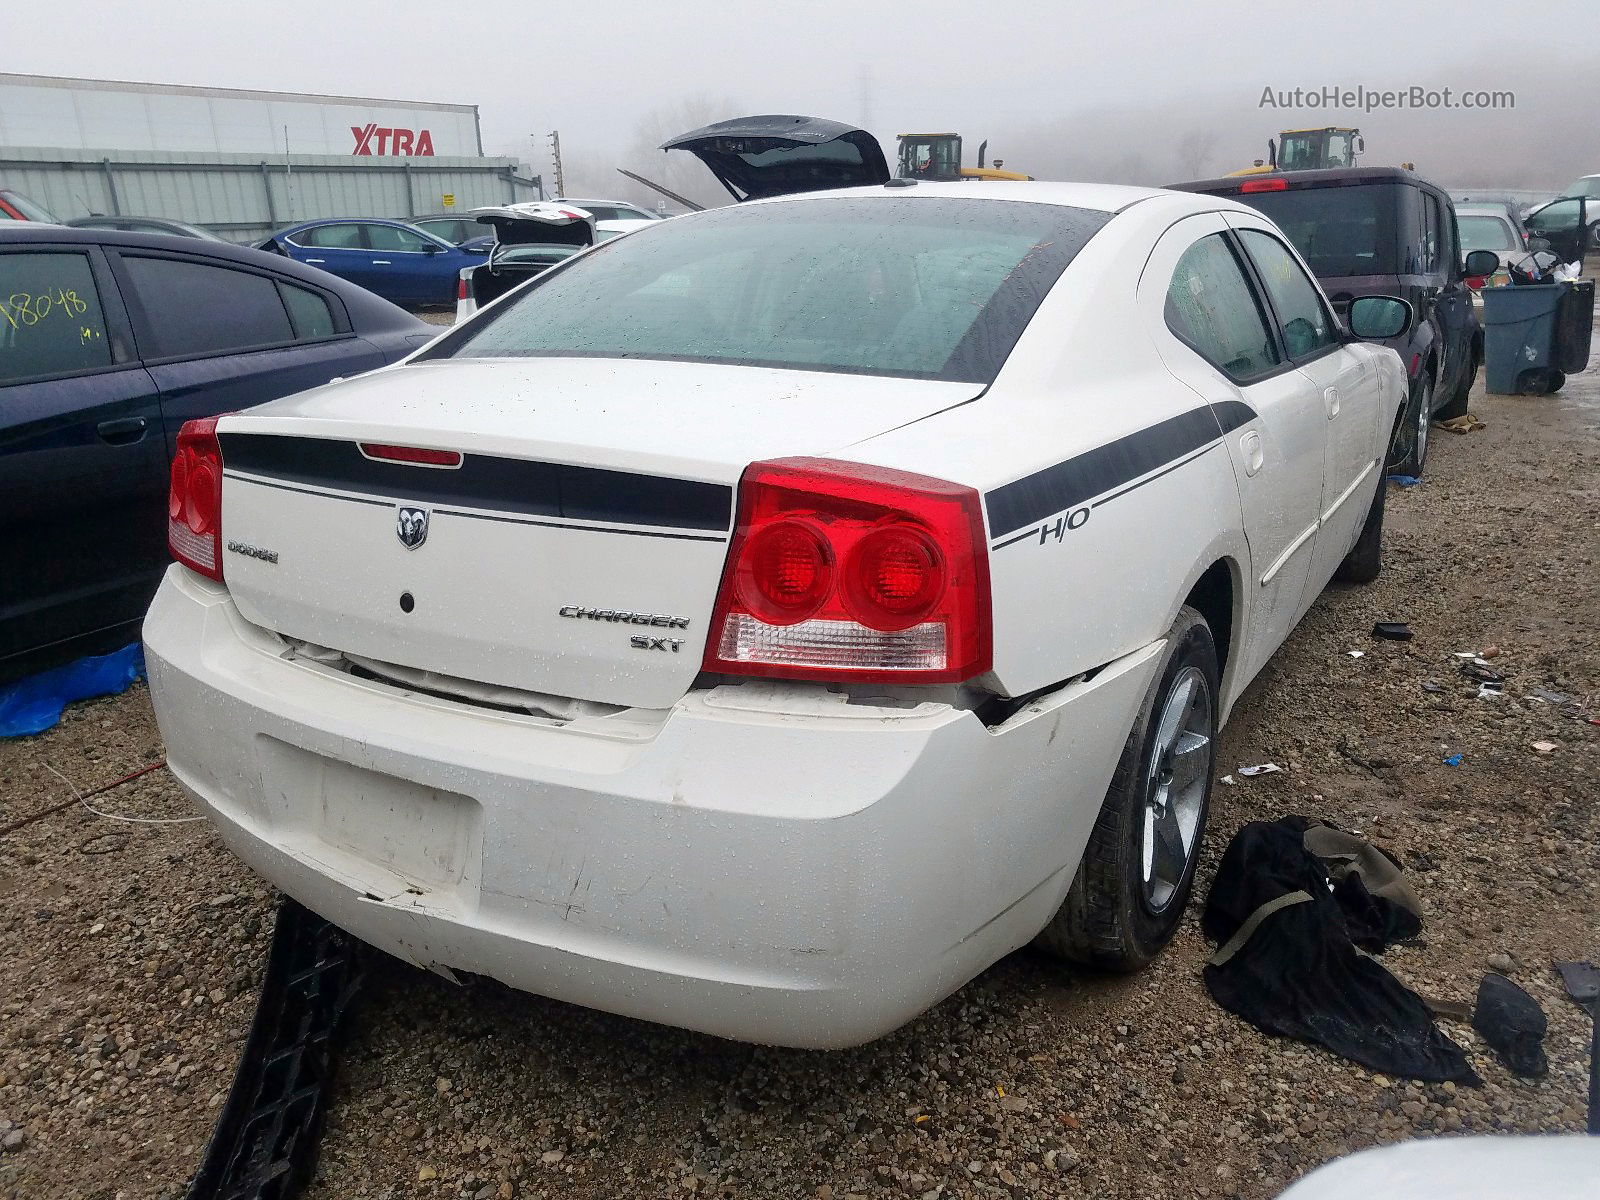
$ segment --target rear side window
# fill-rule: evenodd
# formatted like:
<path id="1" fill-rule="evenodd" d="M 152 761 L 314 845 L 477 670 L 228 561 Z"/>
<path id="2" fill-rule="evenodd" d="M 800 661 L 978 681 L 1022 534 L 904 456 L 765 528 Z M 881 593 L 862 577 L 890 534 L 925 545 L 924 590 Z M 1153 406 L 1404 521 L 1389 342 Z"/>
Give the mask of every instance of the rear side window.
<path id="1" fill-rule="evenodd" d="M 26 379 L 49 378 L 111 366 L 112 355 L 90 262 L 86 255 L 72 252 L 31 252 L 0 255 L 0 386 Z"/>
<path id="2" fill-rule="evenodd" d="M 376 251 L 418 253 L 424 253 L 432 244 L 417 234 L 393 226 L 372 224 L 365 226 L 369 247 Z"/>
<path id="3" fill-rule="evenodd" d="M 1258 301 L 1235 254 L 1221 234 L 1211 234 L 1197 241 L 1179 260 L 1168 288 L 1165 310 L 1167 324 L 1174 334 L 1232 379 L 1240 382 L 1265 374 L 1281 364 L 1281 358 Z"/>
<path id="4" fill-rule="evenodd" d="M 278 285 L 293 324 L 295 336 L 302 341 L 333 336 L 337 331 L 333 316 L 327 300 L 317 292 L 279 280 Z"/>
<path id="5" fill-rule="evenodd" d="M 1281 324 L 1284 344 L 1290 357 L 1299 360 L 1338 344 L 1338 334 L 1332 318 L 1315 285 L 1300 267 L 1286 247 L 1274 237 L 1256 230 L 1242 230 L 1240 236 L 1262 279 Z"/>
<path id="6" fill-rule="evenodd" d="M 123 260 L 154 335 L 155 349 L 141 347 L 145 358 L 165 358 L 237 351 L 289 342 L 294 336 L 285 306 L 272 279 L 233 269 L 171 259 L 124 256 Z"/>
<path id="7" fill-rule="evenodd" d="M 319 226 L 296 233 L 291 240 L 304 247 L 321 248 L 338 248 L 361 249 L 364 245 L 360 226 L 352 223 Z"/>
<path id="8" fill-rule="evenodd" d="M 1440 268 L 1443 234 L 1438 200 L 1430 194 L 1422 193 L 1419 198 L 1422 217 L 1420 271 L 1423 275 L 1436 273 Z"/>

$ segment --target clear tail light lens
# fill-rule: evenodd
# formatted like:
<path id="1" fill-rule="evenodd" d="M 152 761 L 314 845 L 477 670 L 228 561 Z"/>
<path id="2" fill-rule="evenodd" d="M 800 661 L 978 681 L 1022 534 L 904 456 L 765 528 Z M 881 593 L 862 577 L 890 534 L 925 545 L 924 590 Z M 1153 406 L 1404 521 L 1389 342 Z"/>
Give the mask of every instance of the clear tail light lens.
<path id="1" fill-rule="evenodd" d="M 223 580 L 220 530 L 221 514 L 222 460 L 216 432 L 217 417 L 187 421 L 180 430 L 171 471 L 168 507 L 168 546 L 173 558 L 189 568 L 218 582 Z"/>
<path id="2" fill-rule="evenodd" d="M 915 683 L 959 682 L 988 671 L 992 657 L 989 577 L 981 511 L 976 491 L 938 479 L 863 464 L 799 458 L 753 464 L 741 481 L 739 517 L 712 623 L 704 664 L 708 671 L 769 677 Z"/>

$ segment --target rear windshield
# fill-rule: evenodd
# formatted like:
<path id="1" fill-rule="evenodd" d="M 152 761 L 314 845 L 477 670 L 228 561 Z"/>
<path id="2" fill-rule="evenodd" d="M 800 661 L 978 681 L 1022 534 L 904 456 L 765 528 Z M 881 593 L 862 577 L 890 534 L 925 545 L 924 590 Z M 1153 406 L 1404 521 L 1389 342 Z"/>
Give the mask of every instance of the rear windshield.
<path id="1" fill-rule="evenodd" d="M 591 357 L 683 360 L 989 383 L 1045 295 L 1088 238 L 1110 219 L 1107 213 L 1050 205 L 979 199 L 873 195 L 732 206 L 663 223 L 645 236 L 623 237 L 547 274 L 520 296 L 441 340 L 426 357 Z"/>
<path id="2" fill-rule="evenodd" d="M 1319 278 L 1401 274 L 1402 213 L 1409 211 L 1404 205 L 1403 185 L 1384 183 L 1239 194 L 1233 197 L 1267 215 L 1282 229 Z"/>
<path id="3" fill-rule="evenodd" d="M 1462 253 L 1478 250 L 1501 251 L 1516 248 L 1511 227 L 1505 219 L 1490 215 L 1458 215 L 1458 224 Z"/>

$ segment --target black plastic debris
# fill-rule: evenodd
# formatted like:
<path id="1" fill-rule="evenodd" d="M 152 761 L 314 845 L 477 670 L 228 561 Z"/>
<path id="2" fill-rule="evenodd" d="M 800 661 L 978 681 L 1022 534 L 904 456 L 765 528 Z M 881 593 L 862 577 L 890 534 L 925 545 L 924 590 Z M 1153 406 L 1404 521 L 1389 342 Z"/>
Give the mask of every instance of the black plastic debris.
<path id="1" fill-rule="evenodd" d="M 1504 676 L 1480 660 L 1470 659 L 1461 661 L 1459 668 L 1460 672 L 1468 677 L 1480 683 L 1493 684 L 1503 684 Z"/>
<path id="2" fill-rule="evenodd" d="M 1267 1032 L 1311 1042 L 1378 1072 L 1433 1082 L 1481 1083 L 1461 1048 L 1439 1031 L 1425 1001 L 1357 947 L 1378 951 L 1421 928 L 1414 902 L 1395 862 L 1357 837 L 1300 816 L 1272 822 L 1251 822 L 1236 834 L 1223 855 L 1202 919 L 1203 931 L 1220 946 L 1204 970 L 1206 987 L 1218 1004 Z M 1340 857 L 1324 859 L 1308 848 L 1308 834 L 1322 849 L 1341 846 Z"/>
<path id="3" fill-rule="evenodd" d="M 1412 641 L 1413 635 L 1407 623 L 1401 622 L 1376 622 L 1372 630 L 1372 636 L 1381 640 Z"/>
<path id="4" fill-rule="evenodd" d="M 291 1200 L 311 1179 L 332 1079 L 337 1033 L 363 978 L 357 942 L 345 932 L 286 898 L 280 907 L 254 1018 L 234 1081 L 187 1195 L 187 1200 Z"/>
<path id="5" fill-rule="evenodd" d="M 1484 975 L 1479 987 L 1472 1024 L 1514 1074 L 1530 1078 L 1544 1077 L 1548 1070 L 1548 1063 L 1543 1045 L 1548 1026 L 1546 1017 L 1540 1005 L 1529 993 L 1503 975 L 1491 972 Z"/>

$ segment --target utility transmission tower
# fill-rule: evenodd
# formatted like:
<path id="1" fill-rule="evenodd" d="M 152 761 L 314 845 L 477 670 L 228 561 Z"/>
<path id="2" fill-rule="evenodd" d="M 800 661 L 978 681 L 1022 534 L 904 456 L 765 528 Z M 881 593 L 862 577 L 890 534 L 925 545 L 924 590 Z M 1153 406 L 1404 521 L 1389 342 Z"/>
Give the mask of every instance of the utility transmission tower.
<path id="1" fill-rule="evenodd" d="M 564 196 L 565 192 L 563 171 L 560 146 L 559 131 L 552 131 L 547 135 L 551 146 L 556 197 Z"/>

